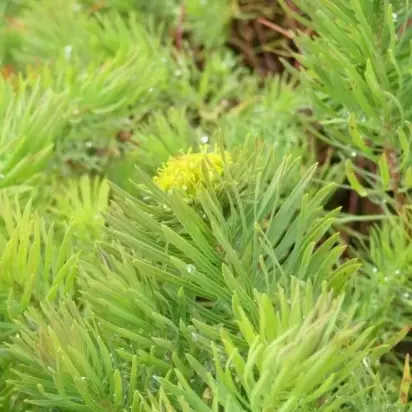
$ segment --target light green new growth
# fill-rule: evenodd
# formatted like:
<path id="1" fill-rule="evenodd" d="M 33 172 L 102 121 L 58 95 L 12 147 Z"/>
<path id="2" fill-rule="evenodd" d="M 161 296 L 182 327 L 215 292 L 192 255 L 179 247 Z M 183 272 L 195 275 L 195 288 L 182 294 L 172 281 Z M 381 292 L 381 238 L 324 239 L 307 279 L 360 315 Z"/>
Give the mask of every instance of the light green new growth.
<path id="1" fill-rule="evenodd" d="M 408 335 L 412 308 L 412 262 L 410 196 L 412 169 L 410 151 L 412 134 L 411 7 L 409 0 L 306 0 L 263 2 L 222 0 L 106 0 L 10 0 L 0 6 L 0 346 L 0 410 L 6 412 L 142 412 L 146 411 L 247 412 L 329 412 L 412 411 L 409 393 L 410 380 Z M 286 60 L 287 73 L 260 78 L 232 47 L 233 25 L 242 21 L 255 23 L 260 11 L 272 8 L 309 28 L 304 32 L 288 32 L 296 41 L 300 72 Z M 346 205 L 354 196 L 366 198 L 375 209 L 357 214 Z M 341 212 L 342 194 L 352 191 Z M 316 138 L 328 143 L 324 154 Z M 264 46 L 278 50 L 277 42 Z"/>

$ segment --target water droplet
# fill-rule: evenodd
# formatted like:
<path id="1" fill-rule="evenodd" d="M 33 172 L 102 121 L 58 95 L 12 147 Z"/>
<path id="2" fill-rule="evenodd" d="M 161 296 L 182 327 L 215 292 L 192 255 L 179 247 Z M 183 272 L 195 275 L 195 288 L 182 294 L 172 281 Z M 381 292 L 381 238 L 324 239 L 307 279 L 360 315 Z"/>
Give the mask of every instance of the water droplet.
<path id="1" fill-rule="evenodd" d="M 396 270 L 395 273 L 397 275 L 399 275 L 401 273 L 400 270 Z"/>
<path id="2" fill-rule="evenodd" d="M 405 299 L 409 299 L 410 298 L 410 294 L 407 292 L 403 294 L 403 296 Z"/>
<path id="3" fill-rule="evenodd" d="M 204 367 L 208 372 L 212 372 L 214 368 L 214 363 L 210 360 L 209 360 L 205 362 L 203 366 L 204 366 Z"/>
<path id="4" fill-rule="evenodd" d="M 193 264 L 188 264 L 186 268 L 189 273 L 195 273 L 193 272 L 197 269 L 196 268 Z"/>
<path id="5" fill-rule="evenodd" d="M 375 266 L 372 270 L 373 273 L 377 273 L 378 271 L 378 270 Z"/>
<path id="6" fill-rule="evenodd" d="M 92 148 L 93 146 L 93 144 L 90 140 L 89 142 L 85 142 L 87 143 L 85 144 L 87 148 Z"/>
<path id="7" fill-rule="evenodd" d="M 156 375 L 152 375 L 152 382 L 150 390 L 157 391 L 160 386 L 160 377 Z"/>
<path id="8" fill-rule="evenodd" d="M 176 77 L 180 77 L 182 75 L 182 71 L 180 69 L 176 69 L 174 73 Z"/>
<path id="9" fill-rule="evenodd" d="M 74 3 L 72 7 L 73 12 L 77 12 L 81 10 L 82 6 L 80 4 L 76 3 Z"/>
<path id="10" fill-rule="evenodd" d="M 84 381 L 88 380 L 87 379 L 87 377 L 84 377 L 84 376 L 80 378 Z"/>
<path id="11" fill-rule="evenodd" d="M 0 173 L 0 179 L 3 179 L 5 176 L 3 173 Z"/>
<path id="12" fill-rule="evenodd" d="M 70 59 L 72 54 L 73 46 L 71 45 L 67 45 L 64 47 L 64 51 L 66 59 Z"/>
<path id="13" fill-rule="evenodd" d="M 203 144 L 205 144 L 209 141 L 209 137 L 206 135 L 205 135 L 200 138 L 200 139 Z"/>
<path id="14" fill-rule="evenodd" d="M 396 22 L 398 19 L 398 13 L 394 12 L 393 11 L 392 16 L 394 21 Z"/>
<path id="15" fill-rule="evenodd" d="M 356 157 L 357 155 L 357 153 L 353 151 L 352 151 L 351 155 L 352 157 Z"/>

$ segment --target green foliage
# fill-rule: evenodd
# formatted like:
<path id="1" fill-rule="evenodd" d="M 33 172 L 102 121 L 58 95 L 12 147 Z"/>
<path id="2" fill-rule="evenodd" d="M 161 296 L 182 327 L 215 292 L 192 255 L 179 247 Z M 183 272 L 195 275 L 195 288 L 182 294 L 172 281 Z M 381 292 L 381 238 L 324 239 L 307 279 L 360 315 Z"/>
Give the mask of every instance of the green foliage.
<path id="1" fill-rule="evenodd" d="M 217 394 L 213 404 L 267 408 L 284 405 L 309 405 L 341 383 L 367 354 L 359 351 L 355 358 L 347 346 L 348 339 L 357 336 L 349 314 L 341 320 L 347 326 L 335 327 L 334 323 L 341 312 L 342 297 L 334 301 L 324 288 L 332 288 L 337 292 L 345 287 L 347 275 L 355 273 L 357 266 L 349 262 L 333 270 L 343 248 L 333 246 L 337 236 L 331 237 L 313 254 L 313 248 L 331 223 L 331 216 L 317 218 L 317 208 L 328 191 L 327 187 L 311 200 L 303 194 L 313 172 L 306 173 L 287 197 L 279 184 L 282 176 L 295 177 L 291 171 L 298 163 L 284 160 L 270 180 L 274 165 L 258 152 L 253 155 L 256 170 L 227 170 L 222 185 L 228 208 L 225 213 L 215 194 L 205 188 L 199 191 L 193 206 L 187 205 L 178 193 L 164 194 L 147 182 L 147 187 L 137 187 L 139 193 L 153 195 L 146 203 L 116 188 L 116 203 L 108 219 L 108 240 L 102 244 L 102 260 L 83 264 L 81 288 L 85 306 L 80 313 L 73 302 L 57 312 L 48 304 L 28 311 L 21 326 L 31 341 L 22 340 L 23 332 L 13 340 L 10 353 L 19 360 L 19 372 L 12 382 L 21 392 L 31 396 L 30 403 L 44 407 L 54 405 L 71 410 L 97 410 L 131 406 L 132 410 L 147 397 L 148 384 L 160 398 L 149 402 L 162 404 L 167 393 L 183 406 L 199 406 L 203 400 L 193 397 L 207 390 Z M 265 357 L 276 355 L 280 349 L 289 355 L 279 365 L 279 382 L 271 382 L 273 375 L 260 369 L 271 364 Z M 240 382 L 229 377 L 216 357 L 218 347 L 225 348 L 228 372 L 234 368 Z M 244 173 L 257 178 L 240 193 L 233 180 Z M 331 367 L 344 370 L 340 380 L 328 379 L 328 385 L 323 384 L 323 374 L 329 376 Z M 344 342 L 349 363 L 343 357 L 336 359 L 338 341 Z M 366 344 L 367 331 L 353 341 L 353 351 Z M 303 371 L 301 363 L 295 364 L 295 371 L 289 367 L 300 356 L 307 361 L 309 375 Z M 312 344 L 305 349 L 298 342 L 313 330 Z M 186 380 L 199 380 L 198 386 L 190 397 Z M 235 385 L 240 393 L 234 398 L 226 392 Z M 272 307 L 272 298 L 281 312 L 277 316 Z M 308 279 L 306 275 L 314 273 L 311 267 L 316 268 L 317 278 Z M 300 395 L 314 387 L 318 388 L 305 398 Z M 242 354 L 250 346 L 248 360 L 242 360 Z M 259 225 L 268 215 L 269 219 L 263 230 Z M 33 350 L 41 343 L 44 353 Z M 103 365 L 98 354 L 106 353 Z M 272 386 L 274 391 L 266 391 L 264 384 Z M 293 248 L 293 252 L 284 258 L 284 252 Z M 292 274 L 298 278 L 291 284 L 289 279 Z M 183 388 L 189 393 L 180 400 Z M 210 346 L 210 340 L 216 340 L 216 348 Z M 332 340 L 332 330 L 340 330 Z M 318 384 L 308 376 L 318 376 Z M 260 398 L 258 389 L 268 397 Z M 260 295 L 257 288 L 268 292 Z M 239 160 L 236 165 L 249 164 Z M 203 368 L 210 363 L 209 372 Z M 291 296 L 290 310 L 287 296 Z M 301 296 L 303 286 L 307 292 Z"/>
<path id="2" fill-rule="evenodd" d="M 268 2 L 207 0 L 106 1 L 18 0 L 2 3 L 0 31 L 0 409 L 6 412 L 245 411 L 336 411 L 355 412 L 412 410 L 409 399 L 410 375 L 408 340 L 411 311 L 411 223 L 409 190 L 412 184 L 412 167 L 409 154 L 411 131 L 411 9 L 408 0 L 294 1 L 300 12 L 285 0 L 281 2 L 289 14 L 281 23 L 279 5 Z M 257 27 L 257 16 L 274 16 L 274 26 L 303 23 L 302 33 L 285 30 L 295 40 L 302 69 L 298 77 L 288 63 L 289 72 L 260 78 L 233 49 L 233 24 L 244 20 Z M 180 168 L 172 188 L 163 190 L 156 176 L 168 160 Z M 379 211 L 356 217 L 353 206 L 362 196 L 381 206 Z M 276 42 L 249 46 L 263 54 L 282 46 Z M 343 214 L 341 190 L 352 190 Z M 208 152 L 200 165 L 190 163 L 201 150 Z M 330 145 L 321 154 L 317 137 Z M 374 227 L 357 227 L 361 221 L 374 221 Z M 185 177 L 197 183 L 187 191 Z M 349 247 L 337 229 L 350 238 Z"/>
<path id="3" fill-rule="evenodd" d="M 109 199 L 109 188 L 107 182 L 96 178 L 91 180 L 88 176 L 84 176 L 77 180 L 72 180 L 62 187 L 58 182 L 53 188 L 54 192 L 52 198 L 53 204 L 49 209 L 56 224 L 62 224 L 62 230 L 69 225 L 75 237 L 85 245 L 87 244 L 92 245 L 95 240 L 100 238 L 103 230 L 104 222 L 104 214 L 107 210 Z"/>
<path id="4" fill-rule="evenodd" d="M 412 292 L 410 274 L 411 258 L 410 225 L 398 219 L 394 218 L 382 223 L 381 227 L 376 228 L 372 231 L 368 240 L 368 250 L 364 250 L 365 264 L 362 270 L 363 276 L 357 280 L 356 288 L 359 293 L 359 298 L 362 302 L 362 318 L 370 316 L 373 321 L 382 325 L 380 335 L 383 340 L 387 338 L 383 331 L 384 327 L 390 333 L 403 327 L 409 322 L 410 317 Z"/>
<path id="5" fill-rule="evenodd" d="M 303 52 L 300 59 L 307 69 L 303 77 L 318 117 L 328 131 L 328 137 L 347 154 L 357 153 L 379 165 L 380 175 L 364 177 L 367 181 L 381 190 L 392 189 L 396 191 L 400 179 L 394 174 L 405 173 L 410 167 L 411 116 L 410 101 L 412 85 L 409 67 L 411 56 L 410 40 L 411 32 L 408 27 L 410 16 L 410 5 L 408 0 L 395 2 L 385 1 L 363 1 L 359 0 L 331 2 L 320 0 L 314 2 L 296 1 L 299 8 L 306 13 L 310 20 L 304 20 L 307 25 L 316 31 L 318 36 L 314 40 L 307 36 L 300 37 L 299 45 Z M 398 170 L 393 172 L 395 166 Z"/>
<path id="6" fill-rule="evenodd" d="M 354 371 L 361 368 L 361 360 L 371 352 L 364 347 L 369 331 L 365 331 L 357 338 L 353 339 L 356 334 L 357 327 L 350 328 L 351 321 L 350 316 L 337 326 L 342 299 L 334 300 L 326 293 L 315 301 L 311 284 L 302 292 L 303 287 L 297 282 L 292 282 L 290 299 L 286 298 L 284 291 L 281 288 L 276 296 L 280 308 L 276 312 L 272 306 L 272 299 L 266 294 L 256 294 L 256 305 L 260 315 L 256 324 L 246 316 L 237 296 L 234 302 L 233 309 L 241 338 L 247 342 L 247 351 L 239 350 L 240 343 L 231 338 L 225 330 L 220 330 L 220 339 L 212 347 L 216 371 L 212 374 L 191 355 L 187 355 L 188 360 L 198 377 L 207 384 L 213 399 L 209 399 L 210 407 L 202 406 L 201 397 L 195 397 L 183 375 L 176 370 L 178 384 L 173 386 L 164 380 L 165 387 L 177 397 L 184 399 L 180 404 L 182 408 L 190 406 L 199 410 L 210 411 L 218 411 L 220 405 L 226 410 L 321 410 L 335 410 L 345 402 L 345 390 Z M 223 355 L 219 350 L 219 346 L 224 347 Z M 336 388 L 338 393 L 330 396 Z M 319 409 L 319 399 L 323 402 Z M 344 345 L 346 351 L 340 351 Z"/>
<path id="7" fill-rule="evenodd" d="M 78 271 L 77 266 L 79 258 L 79 252 L 74 250 L 71 242 L 72 236 L 71 229 L 67 230 L 61 242 L 56 242 L 56 233 L 53 226 L 47 225 L 44 218 L 40 217 L 37 212 L 33 211 L 30 202 L 22 210 L 17 198 L 11 200 L 7 195 L 3 194 L 0 203 L 2 231 L 1 239 L 2 253 L 0 259 L 1 276 L 0 285 L 1 304 L 0 308 L 1 326 L 1 347 L 2 355 L 0 367 L 1 397 L 2 410 L 20 410 L 19 395 L 14 396 L 12 390 L 5 382 L 9 378 L 14 359 L 5 351 L 4 342 L 21 329 L 15 321 L 30 307 L 40 307 L 43 302 L 55 302 L 67 296 L 74 296 L 75 286 L 75 281 Z"/>

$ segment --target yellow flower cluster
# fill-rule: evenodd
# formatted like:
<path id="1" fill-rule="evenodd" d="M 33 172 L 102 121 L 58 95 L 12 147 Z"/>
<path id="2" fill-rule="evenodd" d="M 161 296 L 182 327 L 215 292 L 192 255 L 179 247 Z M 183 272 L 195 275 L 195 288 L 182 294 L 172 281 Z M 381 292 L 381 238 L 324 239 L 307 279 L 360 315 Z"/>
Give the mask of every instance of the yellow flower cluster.
<path id="1" fill-rule="evenodd" d="M 177 189 L 189 195 L 194 195 L 196 191 L 197 186 L 204 180 L 202 168 L 203 161 L 209 172 L 209 177 L 212 182 L 216 179 L 217 175 L 222 175 L 224 162 L 222 155 L 215 152 L 211 153 L 202 152 L 200 153 L 189 153 L 176 157 L 172 157 L 159 169 L 157 174 L 154 178 L 155 183 L 162 189 L 166 191 Z M 225 157 L 227 162 L 231 162 L 230 154 L 226 152 Z"/>

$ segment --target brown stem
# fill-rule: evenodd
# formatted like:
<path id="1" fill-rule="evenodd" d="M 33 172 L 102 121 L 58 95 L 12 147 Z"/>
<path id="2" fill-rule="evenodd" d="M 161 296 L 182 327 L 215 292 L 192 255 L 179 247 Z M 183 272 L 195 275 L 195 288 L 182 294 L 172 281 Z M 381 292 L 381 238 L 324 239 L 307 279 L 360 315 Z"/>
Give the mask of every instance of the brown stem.
<path id="1" fill-rule="evenodd" d="M 244 59 L 249 65 L 255 69 L 255 70 L 260 71 L 259 66 L 259 62 L 254 53 L 252 49 L 244 42 L 243 42 L 238 38 L 232 35 L 229 39 L 228 43 L 240 50 L 243 54 Z"/>
<path id="2" fill-rule="evenodd" d="M 348 210 L 348 214 L 354 215 L 358 213 L 360 204 L 360 198 L 358 194 L 354 189 L 350 193 L 349 197 Z M 365 159 L 363 158 L 358 158 L 356 162 L 355 161 L 356 166 L 362 169 L 365 167 Z M 341 236 L 343 240 L 346 244 L 350 244 L 350 237 L 349 233 L 343 233 Z M 357 177 L 359 181 L 362 181 L 362 177 L 358 174 L 356 174 L 356 178 Z M 351 229 L 353 229 L 353 223 L 349 223 L 348 226 Z"/>
<path id="3" fill-rule="evenodd" d="M 185 8 L 183 2 L 180 7 L 179 17 L 177 26 L 176 35 L 176 40 L 175 38 L 176 46 L 176 47 L 179 52 L 182 48 L 183 34 L 183 24 L 185 12 Z"/>
<path id="4" fill-rule="evenodd" d="M 267 20 L 268 19 L 262 18 L 258 18 L 256 21 L 261 24 L 266 26 L 276 31 L 286 37 L 292 40 L 294 39 L 295 35 L 292 31 L 286 30 L 274 23 Z"/>
<path id="5" fill-rule="evenodd" d="M 401 178 L 400 171 L 398 165 L 396 153 L 394 149 L 389 146 L 384 147 L 384 152 L 388 163 L 391 180 L 392 190 L 394 194 L 396 207 L 397 212 L 401 214 L 405 200 L 403 195 L 399 191 Z"/>
<path id="6" fill-rule="evenodd" d="M 272 54 L 264 51 L 263 55 L 267 69 L 270 71 L 274 72 L 278 70 L 278 68 L 275 59 L 274 59 Z M 255 29 L 259 41 L 262 47 L 263 46 L 264 46 L 267 41 L 267 37 L 265 32 L 263 28 L 258 24 L 258 21 L 253 22 Z"/>

